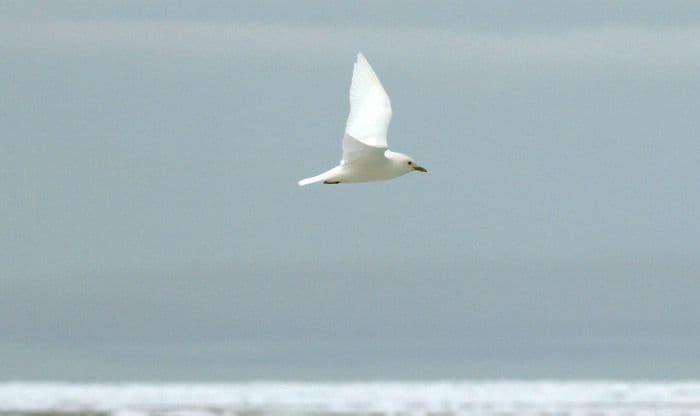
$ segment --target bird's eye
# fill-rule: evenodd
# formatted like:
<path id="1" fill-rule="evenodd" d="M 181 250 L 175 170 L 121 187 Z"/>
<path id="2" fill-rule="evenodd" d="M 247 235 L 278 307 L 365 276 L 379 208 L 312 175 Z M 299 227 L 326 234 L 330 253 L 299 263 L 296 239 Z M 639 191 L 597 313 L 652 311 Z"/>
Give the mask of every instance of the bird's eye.
<path id="1" fill-rule="evenodd" d="M 412 165 L 412 161 L 410 161 L 409 160 L 408 165 Z"/>

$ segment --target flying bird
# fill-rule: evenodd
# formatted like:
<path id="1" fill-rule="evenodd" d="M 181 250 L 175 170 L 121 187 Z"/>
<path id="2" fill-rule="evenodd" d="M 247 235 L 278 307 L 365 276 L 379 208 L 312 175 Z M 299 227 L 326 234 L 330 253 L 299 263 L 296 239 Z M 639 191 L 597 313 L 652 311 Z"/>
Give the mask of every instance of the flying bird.
<path id="1" fill-rule="evenodd" d="M 300 180 L 298 184 L 302 186 L 316 183 L 333 184 L 366 182 L 388 180 L 414 171 L 427 172 L 425 168 L 421 167 L 409 156 L 389 150 L 387 142 L 387 132 L 392 116 L 391 102 L 378 77 L 362 53 L 358 53 L 354 67 L 350 90 L 350 112 L 346 123 L 345 134 L 342 141 L 342 159 L 339 165 L 319 175 Z"/>

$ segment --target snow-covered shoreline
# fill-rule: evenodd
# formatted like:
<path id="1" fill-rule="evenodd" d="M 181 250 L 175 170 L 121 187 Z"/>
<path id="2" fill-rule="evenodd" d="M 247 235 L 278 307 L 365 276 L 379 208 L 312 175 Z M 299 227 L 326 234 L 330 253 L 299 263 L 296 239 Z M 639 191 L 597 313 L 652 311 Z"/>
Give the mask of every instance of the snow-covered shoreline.
<path id="1" fill-rule="evenodd" d="M 254 382 L 246 383 L 90 383 L 10 382 L 0 383 L 0 412 L 97 412 L 127 416 L 182 416 L 235 415 L 253 412 L 260 415 L 305 414 L 393 414 L 410 415 L 445 414 L 455 415 L 512 414 L 535 414 L 552 413 L 574 415 L 643 414 L 700 415 L 700 382 L 671 382 L 541 381 L 495 381 L 491 382 L 364 382 L 342 383 Z"/>

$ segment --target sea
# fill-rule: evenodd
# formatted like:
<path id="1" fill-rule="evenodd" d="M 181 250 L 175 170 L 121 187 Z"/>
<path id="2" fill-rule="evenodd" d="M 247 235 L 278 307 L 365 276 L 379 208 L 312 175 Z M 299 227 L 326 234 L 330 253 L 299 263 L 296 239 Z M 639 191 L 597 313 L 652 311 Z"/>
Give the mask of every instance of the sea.
<path id="1" fill-rule="evenodd" d="M 108 383 L 0 382 L 0 416 L 241 416 L 298 415 L 329 416 L 380 415 L 489 415 L 498 416 L 523 415 L 544 416 L 667 415 L 700 416 L 700 381 L 663 382 L 579 381 L 499 381 L 389 382 L 323 382 L 167 383 Z"/>

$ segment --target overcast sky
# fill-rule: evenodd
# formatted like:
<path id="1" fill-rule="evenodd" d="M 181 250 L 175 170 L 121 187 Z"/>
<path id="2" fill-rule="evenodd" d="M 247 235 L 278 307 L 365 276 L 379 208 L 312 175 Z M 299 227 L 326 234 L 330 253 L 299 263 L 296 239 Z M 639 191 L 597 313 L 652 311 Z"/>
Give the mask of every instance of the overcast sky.
<path id="1" fill-rule="evenodd" d="M 2 2 L 0 15 L 0 379 L 157 380 L 508 378 L 687 378 L 700 376 L 700 117 L 700 5 L 695 1 L 349 2 L 233 2 Z M 298 188 L 295 181 L 332 167 L 339 160 L 352 66 L 359 50 L 366 54 L 390 95 L 395 112 L 388 138 L 393 150 L 409 154 L 431 171 L 426 175 L 410 174 L 386 183 Z"/>

